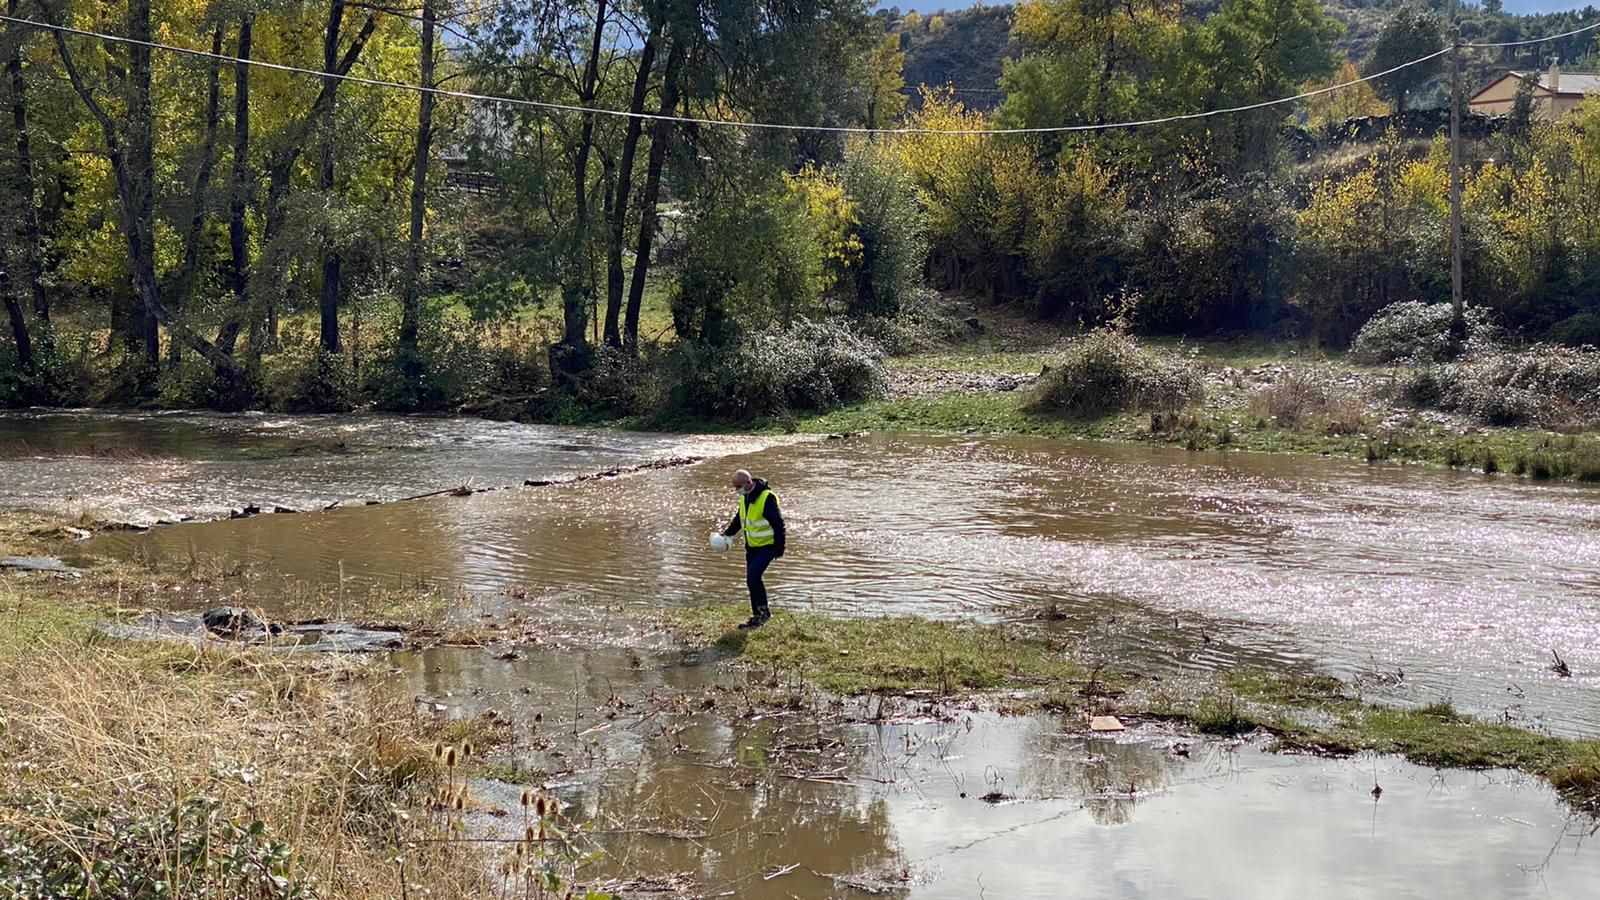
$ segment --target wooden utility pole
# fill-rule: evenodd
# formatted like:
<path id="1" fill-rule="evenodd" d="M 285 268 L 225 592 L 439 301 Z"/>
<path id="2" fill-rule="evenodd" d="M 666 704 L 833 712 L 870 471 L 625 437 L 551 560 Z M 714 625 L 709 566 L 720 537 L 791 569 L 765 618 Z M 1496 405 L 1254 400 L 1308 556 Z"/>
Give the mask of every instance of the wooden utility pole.
<path id="1" fill-rule="evenodd" d="M 1460 161 L 1461 63 L 1460 56 L 1462 47 L 1459 24 L 1453 29 L 1451 63 L 1450 175 L 1450 225 L 1452 316 L 1451 335 L 1458 344 L 1466 337 L 1462 265 L 1461 179 Z"/>

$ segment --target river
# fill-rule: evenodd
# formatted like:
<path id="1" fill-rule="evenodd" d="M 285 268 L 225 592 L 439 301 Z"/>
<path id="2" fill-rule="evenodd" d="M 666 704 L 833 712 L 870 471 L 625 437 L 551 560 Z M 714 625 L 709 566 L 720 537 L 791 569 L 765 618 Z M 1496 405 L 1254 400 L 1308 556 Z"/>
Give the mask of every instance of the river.
<path id="1" fill-rule="evenodd" d="M 349 591 L 419 578 L 459 587 L 477 608 L 605 630 L 608 609 L 740 601 L 739 558 L 709 551 L 705 535 L 733 512 L 726 474 L 741 466 L 773 481 L 791 528 L 790 553 L 773 571 L 774 602 L 839 615 L 905 614 L 1055 628 L 1119 665 L 1161 670 L 1250 664 L 1330 671 L 1397 703 L 1448 698 L 1468 711 L 1569 735 L 1600 731 L 1600 488 L 1325 459 L 999 437 L 876 435 L 841 439 L 651 435 L 441 419 L 55 412 L 0 416 L 0 506 L 88 512 L 114 521 L 206 520 L 96 536 L 80 552 L 159 560 L 218 559 L 263 570 L 247 600 L 270 609 L 284 582 L 339 582 Z M 728 812 L 748 820 L 743 839 L 695 854 L 705 884 L 746 885 L 788 857 L 747 838 L 801 820 L 823 831 L 782 845 L 802 868 L 747 896 L 834 896 L 850 887 L 830 872 L 905 869 L 892 890 L 914 896 L 1044 896 L 1022 873 L 1045 853 L 1083 896 L 1214 896 L 1208 885 L 1254 883 L 1242 896 L 1277 896 L 1323 877 L 1327 896 L 1382 896 L 1404 882 L 1424 852 L 1441 896 L 1476 893 L 1492 877 L 1505 897 L 1600 877 L 1593 854 L 1544 856 L 1570 826 L 1545 789 L 1501 773 L 1433 775 L 1393 760 L 1307 761 L 1217 745 L 1177 761 L 1159 735 L 1094 745 L 1049 719 L 976 718 L 940 766 L 886 778 L 892 748 L 946 740 L 947 723 L 825 727 L 851 755 L 849 785 L 795 784 L 759 807 Z M 572 692 L 574 672 L 595 691 L 642 677 L 598 644 L 531 662 L 501 662 L 452 650 L 403 660 L 415 693 L 464 708 L 532 683 Z M 650 740 L 638 740 L 626 764 L 578 791 L 592 813 L 619 797 L 681 796 L 690 782 L 730 797 L 728 786 Z M 701 762 L 733 755 L 754 730 L 718 719 L 686 733 Z M 656 868 L 689 865 L 679 842 L 636 835 L 612 839 L 613 861 L 648 858 Z M 1124 776 L 1104 766 L 1125 756 L 1140 772 L 1124 806 L 1149 811 L 1109 824 L 1093 814 Z M 1028 802 L 991 807 L 958 802 L 949 786 L 1001 776 Z M 614 478 L 525 486 L 682 456 L 706 461 Z M 1298 872 L 1272 842 L 1290 832 L 1309 855 Z M 465 484 L 492 491 L 388 503 Z M 660 668 L 697 679 L 696 668 L 663 655 Z M 301 511 L 225 520 L 242 507 Z M 1570 679 L 1548 671 L 1553 649 L 1572 666 Z M 1373 779 L 1387 783 L 1382 805 L 1365 796 Z M 1473 849 L 1447 866 L 1443 848 Z M 854 841 L 861 857 L 838 857 Z"/>

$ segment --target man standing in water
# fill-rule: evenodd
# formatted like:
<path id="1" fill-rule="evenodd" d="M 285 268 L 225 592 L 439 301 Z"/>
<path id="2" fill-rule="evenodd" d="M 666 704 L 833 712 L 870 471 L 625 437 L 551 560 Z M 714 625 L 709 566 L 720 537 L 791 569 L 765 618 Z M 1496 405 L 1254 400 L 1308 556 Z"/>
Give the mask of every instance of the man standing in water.
<path id="1" fill-rule="evenodd" d="M 753 616 L 739 628 L 744 629 L 758 628 L 770 618 L 767 591 L 762 579 L 766 570 L 774 560 L 784 555 L 786 534 L 784 521 L 778 506 L 778 496 L 773 493 L 765 480 L 753 478 L 749 472 L 741 469 L 734 473 L 731 483 L 739 495 L 739 508 L 734 518 L 723 531 L 724 536 L 732 536 L 743 530 L 746 553 L 747 582 Z"/>

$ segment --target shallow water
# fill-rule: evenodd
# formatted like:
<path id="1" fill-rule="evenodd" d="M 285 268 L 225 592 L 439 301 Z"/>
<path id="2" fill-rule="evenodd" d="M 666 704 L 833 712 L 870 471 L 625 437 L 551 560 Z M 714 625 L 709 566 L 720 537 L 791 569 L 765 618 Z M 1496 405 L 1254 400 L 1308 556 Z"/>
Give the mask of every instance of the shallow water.
<path id="1" fill-rule="evenodd" d="M 252 506 L 264 509 L 320 510 L 330 505 L 396 500 L 464 485 L 490 489 L 522 484 L 525 479 L 559 479 L 664 457 L 695 455 L 741 444 L 737 440 L 522 425 L 475 420 L 378 415 L 328 416 L 190 413 L 116 413 L 54 410 L 0 415 L 0 507 L 79 513 L 115 522 L 148 525 L 160 521 L 226 518 L 231 511 Z M 769 446 L 773 440 L 750 440 L 743 447 Z"/>
<path id="2" fill-rule="evenodd" d="M 1184 743 L 1156 730 L 1090 738 L 1079 721 L 966 713 L 949 722 L 911 714 L 889 722 L 815 722 L 809 713 L 762 717 L 725 707 L 703 712 L 698 698 L 715 677 L 709 660 L 679 653 L 605 649 L 536 654 L 514 663 L 449 649 L 397 655 L 406 688 L 448 715 L 476 715 L 493 708 L 528 738 L 543 736 L 558 756 L 531 754 L 528 763 L 555 767 L 543 782 L 567 804 L 566 817 L 592 826 L 607 857 L 590 876 L 646 877 L 688 873 L 704 896 L 828 898 L 878 896 L 915 898 L 1022 897 L 1578 897 L 1600 880 L 1600 858 L 1583 847 L 1595 823 L 1570 818 L 1542 784 L 1511 772 L 1436 772 L 1382 756 L 1337 760 L 1267 754 L 1248 744 Z M 491 835 L 520 833 L 519 783 L 478 782 L 478 827 Z M 670 702 L 675 693 L 696 699 L 685 706 Z"/>
<path id="3" fill-rule="evenodd" d="M 98 538 L 90 550 L 172 560 L 212 557 L 252 561 L 274 575 L 309 581 L 381 584 L 420 576 L 482 594 L 513 590 L 535 597 L 543 615 L 560 616 L 622 604 L 655 605 L 739 601 L 739 556 L 710 553 L 704 536 L 732 512 L 726 470 L 742 465 L 774 480 L 791 524 L 793 550 L 771 576 L 779 603 L 845 614 L 901 613 L 954 618 L 1033 618 L 1048 610 L 1053 626 L 1112 656 L 1146 666 L 1311 665 L 1376 685 L 1372 690 L 1420 702 L 1446 697 L 1476 712 L 1573 732 L 1600 727 L 1600 490 L 1433 470 L 1256 454 L 1196 454 L 1166 449 L 1013 438 L 877 436 L 762 447 L 729 440 L 724 456 L 702 465 L 611 480 L 235 522 L 190 525 Z M 660 438 L 629 445 L 630 460 L 684 446 L 687 439 Z M 560 434 L 546 429 L 526 435 L 526 471 L 543 459 L 536 444 Z M 375 454 L 364 461 L 407 460 L 401 475 L 420 485 L 422 466 L 403 454 Z M 457 453 L 450 478 L 472 477 L 476 456 Z M 1560 680 L 1547 669 L 1554 649 L 1567 660 L 1575 677 Z M 512 469 L 493 448 L 498 435 L 481 452 L 503 479 Z M 719 439 L 695 439 L 696 449 L 715 449 Z"/>
<path id="4" fill-rule="evenodd" d="M 1330 760 L 1265 754 L 1252 747 L 1197 742 L 1184 757 L 1160 731 L 1091 739 L 1077 721 L 970 714 L 949 722 L 904 708 L 880 723 L 759 714 L 715 694 L 717 659 L 673 650 L 615 607 L 739 601 L 740 557 L 706 550 L 705 534 L 733 511 L 725 474 L 740 465 L 774 480 L 791 526 L 791 553 L 773 571 L 776 602 L 844 615 L 900 614 L 1033 622 L 1075 638 L 1116 665 L 1174 669 L 1250 664 L 1325 668 L 1402 702 L 1450 696 L 1463 707 L 1565 732 L 1594 732 L 1600 715 L 1600 490 L 1340 461 L 1017 439 L 892 436 L 804 442 L 638 435 L 444 420 L 72 414 L 0 418 L 0 506 L 88 503 L 117 518 L 217 515 L 242 504 L 310 508 L 341 500 L 402 498 L 467 482 L 486 487 L 565 477 L 687 453 L 714 457 L 704 464 L 595 481 L 103 535 L 81 545 L 87 554 L 251 563 L 247 601 L 270 609 L 286 586 L 312 581 L 353 591 L 421 578 L 465 589 L 464 618 L 486 611 L 538 624 L 545 641 L 510 654 L 458 649 L 394 653 L 395 681 L 440 716 L 474 715 L 492 707 L 515 724 L 518 749 L 608 851 L 601 876 L 689 874 L 708 893 L 745 897 L 970 896 L 1197 897 L 1586 896 L 1600 880 L 1600 857 L 1580 848 L 1588 823 L 1570 821 L 1545 786 L 1513 773 L 1437 773 L 1385 757 Z M 508 816 L 479 815 L 482 832 L 516 826 L 519 785 L 482 782 L 478 797 Z M 1576 675 L 1560 680 L 1544 669 L 1554 646 Z"/>

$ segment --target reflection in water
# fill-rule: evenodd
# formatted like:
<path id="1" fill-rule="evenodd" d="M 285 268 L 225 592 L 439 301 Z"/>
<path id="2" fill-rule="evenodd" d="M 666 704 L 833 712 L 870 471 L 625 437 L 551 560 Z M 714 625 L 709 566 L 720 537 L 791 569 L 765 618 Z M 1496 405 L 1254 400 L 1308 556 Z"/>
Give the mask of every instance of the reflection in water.
<path id="1" fill-rule="evenodd" d="M 249 521 L 190 525 L 97 539 L 92 549 L 182 561 L 194 555 L 250 559 L 297 579 L 333 582 L 341 566 L 350 578 L 380 585 L 419 575 L 477 593 L 528 588 L 548 600 L 540 615 L 558 616 L 621 604 L 686 605 L 742 600 L 737 556 L 707 551 L 704 534 L 732 508 L 724 470 L 739 464 L 771 478 L 786 500 L 795 548 L 773 572 L 777 602 L 845 615 L 904 613 L 953 618 L 1029 618 L 1048 608 L 1060 619 L 1049 626 L 1118 662 L 1145 667 L 1317 664 L 1349 679 L 1366 670 L 1404 671 L 1398 698 L 1428 701 L 1447 694 L 1459 705 L 1496 718 L 1510 705 L 1567 734 L 1600 726 L 1600 491 L 1591 488 L 1494 481 L 1470 474 L 1252 454 L 1195 454 L 1152 448 L 1035 440 L 896 436 L 773 447 L 693 467 L 598 482 Z M 1558 680 L 1544 669 L 1551 648 L 1558 648 L 1576 675 Z"/>
<path id="2" fill-rule="evenodd" d="M 1067 719 L 966 714 L 951 721 L 836 722 L 801 711 L 758 717 L 701 708 L 717 669 L 682 653 L 647 653 L 636 665 L 627 649 L 545 654 L 508 664 L 465 649 L 400 656 L 409 689 L 461 716 L 496 708 L 526 732 L 534 711 L 547 714 L 538 731 L 555 755 L 525 757 L 579 821 L 592 823 L 606 855 L 595 876 L 639 877 L 691 873 L 703 896 L 833 898 L 889 895 L 909 898 L 1030 897 L 1327 898 L 1416 896 L 1581 897 L 1600 877 L 1600 856 L 1578 850 L 1587 822 L 1569 822 L 1546 787 L 1512 773 L 1435 772 L 1386 758 L 1342 760 L 1266 755 L 1248 745 L 1198 743 L 1180 756 L 1169 738 L 1153 731 L 1108 739 L 1089 736 Z M 490 805 L 514 811 L 521 785 L 488 782 L 476 792 Z M 482 820 L 487 830 L 518 828 L 514 817 Z M 1369 796 L 1375 778 L 1385 787 L 1380 803 Z M 993 803 L 980 799 L 991 791 L 1013 799 Z"/>

